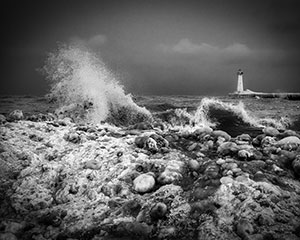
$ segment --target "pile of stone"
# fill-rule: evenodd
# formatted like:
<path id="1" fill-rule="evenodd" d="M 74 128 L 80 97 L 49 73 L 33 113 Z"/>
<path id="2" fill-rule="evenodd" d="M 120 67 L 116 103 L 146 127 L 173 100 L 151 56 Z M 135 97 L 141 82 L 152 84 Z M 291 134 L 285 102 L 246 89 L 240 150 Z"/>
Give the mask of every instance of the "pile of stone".
<path id="1" fill-rule="evenodd" d="M 191 131 L 175 131 L 160 124 L 146 123 L 126 128 L 115 127 L 110 125 L 78 124 L 69 119 L 50 118 L 23 118 L 19 111 L 6 118 L 0 116 L 0 148 L 1 172 L 0 239 L 101 239 L 105 240 L 121 238 L 162 239 L 300 239 L 300 141 L 298 133 L 290 130 L 282 131 L 268 127 L 255 137 L 243 134 L 233 138 L 226 132 L 206 127 Z"/>

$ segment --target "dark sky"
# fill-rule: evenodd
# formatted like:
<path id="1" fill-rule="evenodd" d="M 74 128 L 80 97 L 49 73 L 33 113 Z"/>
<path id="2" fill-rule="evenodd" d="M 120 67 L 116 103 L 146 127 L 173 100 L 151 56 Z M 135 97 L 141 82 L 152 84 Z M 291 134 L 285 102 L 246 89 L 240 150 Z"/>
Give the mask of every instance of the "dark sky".
<path id="1" fill-rule="evenodd" d="M 1 2 L 1 79 L 0 94 L 30 94 L 41 95 L 46 93 L 49 89 L 47 81 L 37 70 L 43 66 L 47 53 L 56 49 L 59 42 L 66 43 L 76 40 L 88 45 L 92 50 L 100 54 L 109 67 L 119 76 L 127 91 L 139 94 L 179 94 L 220 95 L 235 91 L 237 80 L 236 72 L 240 67 L 244 72 L 244 87 L 255 91 L 280 92 L 300 92 L 299 76 L 300 72 L 300 8 L 298 0 L 229 0 L 165 1 L 147 0 L 102 1 L 74 0 L 24 1 L 6 0 Z"/>

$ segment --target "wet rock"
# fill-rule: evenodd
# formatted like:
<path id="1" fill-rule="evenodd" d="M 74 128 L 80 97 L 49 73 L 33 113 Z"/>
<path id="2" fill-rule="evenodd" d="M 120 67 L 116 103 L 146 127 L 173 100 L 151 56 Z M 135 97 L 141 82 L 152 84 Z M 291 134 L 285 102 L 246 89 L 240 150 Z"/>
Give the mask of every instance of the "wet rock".
<path id="1" fill-rule="evenodd" d="M 5 116 L 2 114 L 0 114 L 0 124 L 3 124 L 7 121 Z"/>
<path id="2" fill-rule="evenodd" d="M 39 218 L 39 222 L 42 224 L 47 225 L 45 226 L 51 225 L 55 227 L 57 227 L 61 224 L 61 220 L 60 213 L 58 212 L 50 212 L 52 213 L 48 213 Z"/>
<path id="3" fill-rule="evenodd" d="M 216 130 L 212 132 L 213 136 L 218 137 L 222 137 L 227 141 L 228 141 L 232 138 L 231 137 L 227 132 L 220 130 Z"/>
<path id="4" fill-rule="evenodd" d="M 3 222 L 5 226 L 4 230 L 5 232 L 9 232 L 14 234 L 17 235 L 22 232 L 26 225 L 26 222 L 4 222 L 3 220 L 2 224 Z M 0 230 L 1 232 L 1 228 Z"/>
<path id="5" fill-rule="evenodd" d="M 263 129 L 264 134 L 268 135 L 266 136 L 271 136 L 273 137 L 278 135 L 279 133 L 279 131 L 275 128 L 271 127 L 267 127 Z"/>
<path id="6" fill-rule="evenodd" d="M 274 218 L 274 214 L 271 213 L 270 214 L 271 210 L 269 211 L 265 211 L 265 210 L 258 216 L 257 221 L 260 226 L 270 226 L 274 225 L 275 221 Z"/>
<path id="7" fill-rule="evenodd" d="M 226 162 L 225 159 L 220 158 L 215 162 L 219 165 L 221 165 L 225 163 Z"/>
<path id="8" fill-rule="evenodd" d="M 132 200 L 128 200 L 130 201 L 125 202 L 122 208 L 125 215 L 127 215 L 127 214 L 132 216 L 136 218 L 139 213 L 141 208 L 141 204 L 135 199 Z"/>
<path id="9" fill-rule="evenodd" d="M 146 136 L 140 136 L 135 138 L 135 143 L 137 147 L 146 149 L 147 150 L 153 153 L 155 153 L 159 150 L 157 144 L 157 143 L 152 137 Z"/>
<path id="10" fill-rule="evenodd" d="M 246 219 L 243 219 L 239 220 L 236 226 L 236 231 L 237 235 L 241 237 L 241 239 L 245 240 L 250 239 L 252 239 L 248 236 L 251 235 L 254 231 L 252 224 L 247 220 Z"/>
<path id="11" fill-rule="evenodd" d="M 257 136 L 252 140 L 253 147 L 254 146 L 259 147 L 261 144 L 262 139 L 265 137 L 265 134 L 261 134 Z"/>
<path id="12" fill-rule="evenodd" d="M 289 129 L 285 130 L 282 134 L 281 132 L 278 137 L 283 138 L 290 136 L 295 136 L 299 138 L 300 137 L 299 134 L 298 135 L 295 131 Z"/>
<path id="13" fill-rule="evenodd" d="M 240 141 L 244 141 L 248 142 L 251 141 L 252 138 L 251 137 L 249 134 L 243 134 L 239 135 L 235 138 Z"/>
<path id="14" fill-rule="evenodd" d="M 261 141 L 261 145 L 263 148 L 275 145 L 276 141 L 275 138 L 270 136 L 268 136 L 264 137 Z"/>
<path id="15" fill-rule="evenodd" d="M 11 113 L 9 113 L 8 117 L 10 121 L 14 121 L 23 120 L 24 118 L 24 116 L 22 110 L 16 110 L 12 111 Z"/>
<path id="16" fill-rule="evenodd" d="M 84 164 L 84 168 L 89 169 L 97 170 L 101 169 L 102 163 L 100 161 L 94 160 L 88 160 L 90 161 L 86 161 Z"/>
<path id="17" fill-rule="evenodd" d="M 138 176 L 138 177 L 134 179 L 133 184 L 134 190 L 138 192 L 139 193 L 144 193 L 149 192 L 154 188 L 155 184 L 155 180 L 153 176 L 149 173 L 145 173 L 147 174 L 142 174 Z"/>
<path id="18" fill-rule="evenodd" d="M 149 136 L 156 141 L 157 146 L 159 149 L 163 147 L 169 147 L 169 143 L 166 139 L 161 136 L 157 134 L 153 134 Z"/>
<path id="19" fill-rule="evenodd" d="M 247 160 L 253 157 L 253 156 L 252 152 L 242 149 L 243 150 L 239 150 L 238 153 L 238 158 L 241 160 Z"/>
<path id="20" fill-rule="evenodd" d="M 219 170 L 220 172 L 220 167 L 216 164 L 214 163 L 212 163 L 208 165 L 205 170 L 204 173 L 205 176 L 210 179 L 215 179 L 220 177 Z"/>
<path id="21" fill-rule="evenodd" d="M 214 186 L 206 186 L 205 188 L 199 187 L 195 188 L 193 192 L 192 191 L 193 200 L 195 201 L 207 199 L 208 197 L 213 195 L 216 191 L 218 189 Z"/>
<path id="22" fill-rule="evenodd" d="M 225 185 L 227 184 L 231 184 L 235 181 L 231 178 L 233 177 L 224 176 L 226 177 L 222 177 L 220 180 L 221 183 Z"/>
<path id="23" fill-rule="evenodd" d="M 158 239 L 170 239 L 174 238 L 174 237 L 176 234 L 176 228 L 173 226 L 168 226 L 161 228 L 158 235 Z"/>
<path id="24" fill-rule="evenodd" d="M 165 203 L 161 202 L 160 202 L 156 204 L 155 205 L 150 211 L 150 216 L 152 220 L 152 221 L 156 221 L 160 219 L 164 218 L 165 214 L 166 216 L 167 211 L 167 207 Z"/>
<path id="25" fill-rule="evenodd" d="M 300 155 L 297 155 L 295 159 L 292 163 L 292 166 L 295 173 L 299 176 L 300 176 Z"/>
<path id="26" fill-rule="evenodd" d="M 75 143 L 75 144 L 80 142 L 81 140 L 81 138 L 79 134 L 75 132 L 70 132 L 67 134 L 65 134 L 63 138 L 67 141 L 70 142 Z"/>
<path id="27" fill-rule="evenodd" d="M 158 182 L 162 184 L 170 184 L 175 182 L 181 179 L 182 177 L 182 176 L 179 172 L 175 171 L 172 171 L 168 169 L 166 169 L 159 175 L 158 180 Z"/>
<path id="28" fill-rule="evenodd" d="M 157 143 L 153 138 L 149 137 L 145 142 L 144 148 L 149 151 L 153 153 L 156 153 L 158 150 Z"/>
<path id="29" fill-rule="evenodd" d="M 140 148 L 144 148 L 145 144 L 145 143 L 149 137 L 147 136 L 139 136 L 135 138 L 135 142 L 136 146 Z"/>
<path id="30" fill-rule="evenodd" d="M 294 136 L 288 136 L 290 137 L 286 137 L 280 140 L 276 143 L 276 146 L 278 146 L 284 149 L 288 150 L 297 149 L 300 144 L 300 139 L 298 137 Z"/>
<path id="31" fill-rule="evenodd" d="M 198 161 L 194 159 L 190 159 L 192 160 L 189 160 L 188 165 L 190 169 L 194 171 L 198 171 L 200 167 L 200 165 Z"/>
<path id="32" fill-rule="evenodd" d="M 236 143 L 232 142 L 225 142 L 223 143 L 218 147 L 217 152 L 222 155 L 226 155 L 230 154 L 235 153 L 238 151 L 238 147 Z"/>
<path id="33" fill-rule="evenodd" d="M 134 237 L 136 240 L 138 236 L 139 237 L 148 238 L 150 235 L 153 229 L 153 227 L 145 223 L 138 222 L 134 221 L 136 222 L 123 222 L 119 223 L 116 227 L 111 230 L 112 234 L 123 238 L 127 236 Z M 113 238 L 116 239 L 118 238 Z"/>
<path id="34" fill-rule="evenodd" d="M 164 170 L 159 176 L 157 180 L 158 180 L 159 183 L 164 184 L 168 184 L 173 183 L 182 179 L 182 170 L 184 166 L 184 163 L 180 161 L 172 160 L 168 162 L 168 164 Z"/>
<path id="35" fill-rule="evenodd" d="M 188 148 L 187 150 L 191 152 L 192 151 L 193 151 L 199 146 L 198 143 L 192 143 Z"/>
<path id="36" fill-rule="evenodd" d="M 0 233 L 0 240 L 18 240 L 18 239 L 13 233 L 7 232 L 5 233 Z"/>
<path id="37" fill-rule="evenodd" d="M 132 126 L 132 129 L 143 130 L 148 130 L 153 129 L 153 125 L 151 123 L 147 122 L 142 122 L 138 123 Z"/>
<path id="38" fill-rule="evenodd" d="M 214 131 L 209 127 L 203 127 L 196 129 L 193 133 L 192 135 L 196 137 L 198 139 L 199 139 L 203 138 L 207 136 L 208 137 L 210 137 L 210 134 Z"/>
<path id="39" fill-rule="evenodd" d="M 258 160 L 259 160 L 263 159 L 263 153 L 260 151 L 256 149 L 254 149 L 251 151 L 253 155 L 253 159 Z"/>
<path id="40" fill-rule="evenodd" d="M 261 171 L 258 171 L 254 174 L 253 179 L 253 180 L 257 182 L 260 181 L 265 181 L 266 179 L 265 173 L 264 175 Z"/>

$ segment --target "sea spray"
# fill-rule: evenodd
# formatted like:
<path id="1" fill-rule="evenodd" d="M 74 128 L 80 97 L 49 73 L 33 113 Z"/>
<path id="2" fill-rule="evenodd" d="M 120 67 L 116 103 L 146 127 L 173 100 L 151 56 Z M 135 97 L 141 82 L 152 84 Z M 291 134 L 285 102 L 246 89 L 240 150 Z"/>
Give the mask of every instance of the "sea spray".
<path id="1" fill-rule="evenodd" d="M 109 70 L 101 59 L 85 47 L 76 45 L 62 45 L 54 52 L 50 53 L 43 68 L 51 84 L 50 97 L 55 99 L 58 103 L 60 112 L 66 113 L 72 117 L 78 119 L 85 120 L 96 123 L 103 121 L 109 121 L 115 124 L 122 125 L 128 125 L 140 121 L 151 118 L 150 112 L 134 103 L 130 94 L 125 94 L 123 86 L 117 80 L 113 73 Z"/>
<path id="2" fill-rule="evenodd" d="M 280 129 L 286 129 L 289 125 L 291 121 L 287 118 L 282 118 L 278 120 L 270 118 L 258 118 L 248 109 L 247 109 L 242 101 L 236 104 L 225 102 L 215 98 L 210 98 L 205 97 L 201 101 L 196 111 L 189 111 L 185 108 L 180 108 L 169 110 L 158 115 L 163 117 L 163 119 L 170 123 L 172 127 L 180 131 L 191 132 L 200 127 L 211 127 L 217 129 L 221 129 L 228 132 L 233 136 L 236 136 L 243 133 L 256 134 L 261 131 L 261 129 L 267 126 L 271 126 Z"/>

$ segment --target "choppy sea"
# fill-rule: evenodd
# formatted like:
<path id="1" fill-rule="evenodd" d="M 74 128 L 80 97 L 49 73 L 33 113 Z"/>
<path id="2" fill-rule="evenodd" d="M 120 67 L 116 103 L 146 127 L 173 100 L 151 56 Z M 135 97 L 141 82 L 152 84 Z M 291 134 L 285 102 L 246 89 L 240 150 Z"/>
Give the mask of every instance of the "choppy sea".
<path id="1" fill-rule="evenodd" d="M 174 115 L 181 115 L 185 114 L 188 118 L 195 117 L 201 108 L 206 110 L 206 117 L 210 123 L 215 124 L 220 129 L 225 130 L 233 135 L 247 132 L 250 133 L 257 130 L 258 124 L 273 125 L 278 128 L 285 127 L 296 131 L 300 131 L 300 101 L 294 101 L 277 98 L 262 99 L 250 98 L 235 98 L 228 96 L 216 96 L 212 97 L 208 96 L 180 96 L 133 96 L 134 101 L 140 106 L 142 106 L 149 110 L 153 115 L 165 121 Z M 56 104 L 48 101 L 45 97 L 29 96 L 0 96 L 0 113 L 6 115 L 10 112 L 16 109 L 22 110 L 25 115 L 52 112 L 57 108 Z"/>

